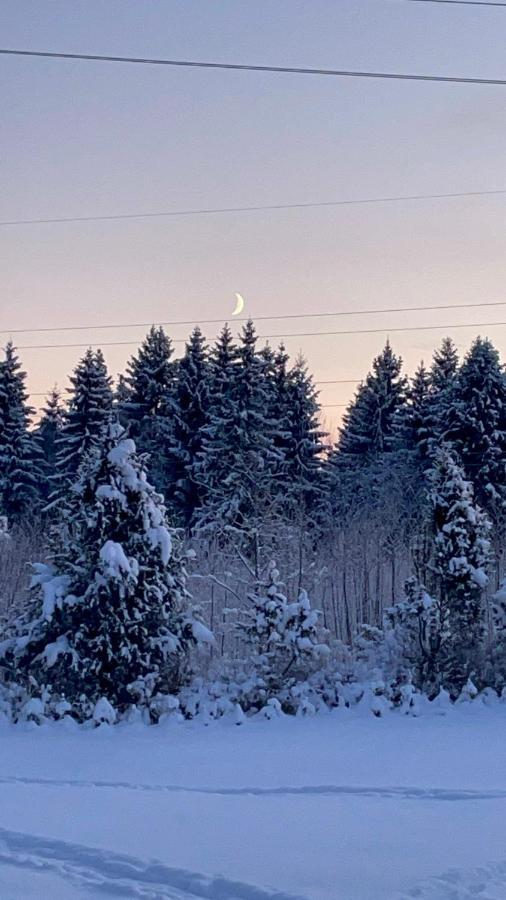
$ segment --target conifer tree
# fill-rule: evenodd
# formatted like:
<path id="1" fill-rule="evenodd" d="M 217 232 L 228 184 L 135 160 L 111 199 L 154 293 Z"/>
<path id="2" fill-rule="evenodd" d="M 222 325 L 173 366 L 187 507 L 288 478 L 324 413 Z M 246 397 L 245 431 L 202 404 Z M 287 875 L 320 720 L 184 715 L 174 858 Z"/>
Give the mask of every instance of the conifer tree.
<path id="1" fill-rule="evenodd" d="M 305 677 L 310 673 L 312 663 L 328 653 L 328 647 L 318 642 L 318 612 L 312 609 L 306 592 L 302 590 L 297 601 L 289 602 L 285 594 L 276 562 L 270 561 L 264 578 L 259 578 L 254 591 L 248 596 L 250 606 L 244 611 L 237 629 L 240 636 L 250 649 L 254 661 L 261 671 L 268 687 L 277 690 L 284 687 L 288 678 Z"/>
<path id="2" fill-rule="evenodd" d="M 372 370 L 358 389 L 355 397 L 345 413 L 337 449 L 340 455 L 354 459 L 367 459 L 392 450 L 395 442 L 395 418 L 405 399 L 407 384 L 406 380 L 401 374 L 402 360 L 394 354 L 388 340 L 385 348 L 373 362 Z"/>
<path id="3" fill-rule="evenodd" d="M 269 492 L 275 467 L 281 456 L 274 446 L 274 424 L 269 415 L 271 397 L 269 385 L 263 375 L 265 362 L 256 350 L 257 339 L 253 324 L 250 320 L 243 328 L 239 346 L 234 348 L 228 328 L 224 329 L 216 348 L 211 355 L 211 393 L 209 423 L 204 429 L 199 477 L 206 490 L 206 505 L 199 519 L 200 525 L 223 530 L 234 528 L 245 529 L 260 517 L 260 511 L 271 498 Z"/>
<path id="4" fill-rule="evenodd" d="M 172 461 L 167 454 L 167 442 L 171 440 L 171 429 L 174 423 L 174 410 L 172 401 L 177 365 L 172 359 L 173 351 L 172 343 L 162 327 L 153 325 L 146 336 L 137 353 L 127 364 L 127 371 L 118 384 L 117 407 L 120 421 L 136 441 L 140 452 L 149 453 L 151 477 L 156 488 L 166 494 L 173 477 L 171 469 Z"/>
<path id="5" fill-rule="evenodd" d="M 441 441 L 446 439 L 449 421 L 453 414 L 456 402 L 456 397 L 455 393 L 459 368 L 459 361 L 458 352 L 451 338 L 447 337 L 443 339 L 440 349 L 435 351 L 430 372 L 430 394 L 428 406 L 429 448 L 431 452 L 435 450 Z"/>
<path id="6" fill-rule="evenodd" d="M 129 425 L 129 433 L 136 438 L 144 427 L 148 418 L 162 415 L 167 396 L 172 386 L 174 377 L 174 364 L 172 360 L 173 350 L 171 341 L 162 328 L 153 325 L 136 354 L 127 365 L 127 371 L 121 382 L 120 415 L 121 421 Z"/>
<path id="7" fill-rule="evenodd" d="M 25 387 L 25 374 L 22 370 L 13 345 L 10 341 L 6 347 L 4 360 L 0 361 L 0 514 L 6 516 L 8 520 L 17 519 L 36 507 L 40 488 L 43 481 L 43 475 L 41 467 L 40 451 L 29 429 L 30 418 L 35 411 L 27 405 L 28 396 Z"/>
<path id="8" fill-rule="evenodd" d="M 441 347 L 434 352 L 431 370 L 431 383 L 434 391 L 438 392 L 446 389 L 451 381 L 456 378 L 459 366 L 459 360 L 457 348 L 450 337 L 447 337 L 442 340 Z"/>
<path id="9" fill-rule="evenodd" d="M 61 496 L 75 480 L 81 463 L 92 448 L 100 442 L 104 426 L 109 422 L 112 408 L 112 396 L 111 381 L 101 350 L 94 351 L 90 348 L 76 367 L 70 379 L 72 385 L 61 431 L 57 441 L 58 450 L 57 459 L 57 472 L 55 498 Z"/>
<path id="10" fill-rule="evenodd" d="M 87 718 L 100 698 L 106 698 L 120 713 L 134 703 L 146 705 L 156 717 L 157 695 L 177 692 L 185 676 L 188 650 L 200 639 L 211 639 L 208 631 L 190 613 L 180 546 L 175 534 L 168 527 L 162 499 L 147 482 L 143 458 L 136 453 L 134 442 L 126 437 L 120 425 L 108 424 L 101 444 L 93 448 L 81 467 L 79 479 L 65 503 L 53 543 L 53 566 L 39 565 L 34 580 L 34 603 L 21 639 L 13 642 L 11 651 L 30 694 L 49 699 L 50 709 L 63 700 L 69 703 L 76 718 Z"/>
<path id="11" fill-rule="evenodd" d="M 198 510 L 202 507 L 204 500 L 204 491 L 199 479 L 199 471 L 205 427 L 208 421 L 210 394 L 210 376 L 205 339 L 199 327 L 195 327 L 187 343 L 184 355 L 177 363 L 175 380 L 170 397 L 172 415 L 166 432 L 167 480 L 165 495 L 167 504 L 175 509 L 176 516 L 187 530 L 193 524 Z"/>
<path id="12" fill-rule="evenodd" d="M 322 439 L 326 436 L 319 426 L 320 407 L 318 401 L 318 395 L 304 358 L 300 355 L 288 373 L 285 392 L 284 415 L 280 404 L 280 418 L 282 437 L 281 445 L 283 473 L 282 488 L 287 503 L 291 498 L 294 509 L 305 515 L 313 515 L 320 504 L 323 490 L 322 463 L 321 457 L 323 448 Z"/>
<path id="13" fill-rule="evenodd" d="M 231 462 L 233 458 L 233 430 L 235 418 L 235 395 L 237 372 L 239 363 L 238 351 L 227 323 L 209 353 L 209 395 L 208 422 L 202 430 L 202 444 L 200 456 L 195 465 L 195 476 L 199 484 L 202 495 L 205 499 L 203 507 L 196 510 L 195 519 L 199 528 L 204 529 L 220 528 L 223 523 L 219 519 L 227 492 L 225 481 L 229 476 Z"/>
<path id="14" fill-rule="evenodd" d="M 497 351 L 488 339 L 476 338 L 462 365 L 456 382 L 455 401 L 449 417 L 446 434 L 455 446 L 461 458 L 467 477 L 473 482 L 478 503 L 484 508 L 494 524 L 494 537 L 499 550 L 502 546 L 506 530 L 506 377 Z"/>
<path id="15" fill-rule="evenodd" d="M 479 665 L 483 638 L 483 594 L 488 582 L 487 570 L 490 559 L 490 523 L 486 515 L 475 502 L 472 484 L 467 480 L 450 445 L 444 444 L 435 454 L 433 467 L 429 473 L 429 497 L 432 513 L 432 524 L 434 547 L 430 568 L 431 574 L 430 594 L 440 602 L 442 627 L 447 633 L 443 654 L 444 685 L 453 697 L 458 696 L 464 685 Z"/>
<path id="16" fill-rule="evenodd" d="M 432 435 L 431 422 L 431 378 L 422 361 L 419 366 L 407 390 L 406 398 L 408 402 L 400 408 L 396 419 L 397 439 L 400 447 L 416 454 L 421 461 L 425 460 L 429 451 L 429 443 Z"/>
<path id="17" fill-rule="evenodd" d="M 42 454 L 42 462 L 44 473 L 43 497 L 47 501 L 54 488 L 54 481 L 56 474 L 58 447 L 58 442 L 63 428 L 65 413 L 59 390 L 55 386 L 50 392 L 37 427 L 35 431 L 35 438 Z"/>

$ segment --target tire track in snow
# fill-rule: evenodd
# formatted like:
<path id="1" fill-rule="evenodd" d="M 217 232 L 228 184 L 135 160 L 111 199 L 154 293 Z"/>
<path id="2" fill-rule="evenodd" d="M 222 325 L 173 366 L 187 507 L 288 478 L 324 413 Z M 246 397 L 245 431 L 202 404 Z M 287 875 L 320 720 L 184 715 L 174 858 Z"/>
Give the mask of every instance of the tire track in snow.
<path id="1" fill-rule="evenodd" d="M 0 777 L 0 784 L 41 785 L 39 786 L 110 789 L 119 789 L 137 791 L 177 793 L 191 793 L 218 796 L 261 796 L 348 795 L 362 797 L 392 798 L 449 801 L 466 801 L 506 799 L 506 790 L 478 790 L 412 787 L 408 786 L 391 786 L 379 787 L 336 785 L 219 788 L 186 786 L 165 784 L 150 784 L 120 781 L 61 779 L 48 779 L 25 776 L 4 776 Z"/>
<path id="2" fill-rule="evenodd" d="M 36 871 L 49 871 L 81 887 L 92 889 L 97 893 L 125 898 L 133 897 L 154 900 L 304 900 L 304 898 L 280 891 L 266 889 L 218 876 L 214 877 L 168 866 L 160 862 L 142 860 L 137 858 L 64 841 L 35 836 L 0 828 L 0 864 L 6 864 Z"/>
<path id="3" fill-rule="evenodd" d="M 451 869 L 439 876 L 435 876 L 425 879 L 406 892 L 397 895 L 396 900 L 481 900 L 504 900 L 506 896 L 506 862 L 485 865 L 472 870 L 460 869 Z"/>

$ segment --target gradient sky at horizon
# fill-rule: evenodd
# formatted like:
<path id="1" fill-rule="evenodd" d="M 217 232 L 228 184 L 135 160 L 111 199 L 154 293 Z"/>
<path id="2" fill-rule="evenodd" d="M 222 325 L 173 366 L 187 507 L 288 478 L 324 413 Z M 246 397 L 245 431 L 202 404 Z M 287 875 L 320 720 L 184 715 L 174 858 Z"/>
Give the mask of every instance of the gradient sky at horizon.
<path id="1" fill-rule="evenodd" d="M 2 102 L 0 220 L 313 201 L 409 194 L 506 189 L 506 88 L 192 70 L 4 57 L 0 59 Z M 505 195 L 383 205 L 248 213 L 176 219 L 135 220 L 0 228 L 0 327 L 6 340 L 10 329 L 44 326 L 230 317 L 236 290 L 245 295 L 247 312 L 254 316 L 506 299 Z M 383 0 L 234 0 L 173 2 L 166 0 L 3 0 L 0 9 L 0 42 L 4 47 L 306 66 L 353 68 L 506 78 L 504 51 L 506 9 Z M 385 327 L 385 334 L 287 339 L 289 352 L 303 351 L 317 380 L 362 378 L 391 328 L 413 325 L 453 324 L 506 321 L 505 307 L 259 323 L 260 334 Z M 56 380 L 61 386 L 82 352 L 78 349 L 22 350 L 31 391 L 46 391 Z M 134 345 L 104 349 L 112 375 L 122 370 L 144 329 L 13 336 L 19 345 L 132 339 Z M 411 373 L 422 356 L 427 362 L 446 330 L 391 334 L 392 343 Z M 505 358 L 506 327 L 456 329 L 452 336 L 463 351 L 478 332 L 489 335 Z M 346 403 L 353 392 L 353 385 L 322 386 L 321 403 Z M 187 327 L 168 329 L 174 339 L 187 337 Z M 340 410 L 328 409 L 325 418 L 334 426 Z M 204 328 L 211 340 L 217 329 Z"/>

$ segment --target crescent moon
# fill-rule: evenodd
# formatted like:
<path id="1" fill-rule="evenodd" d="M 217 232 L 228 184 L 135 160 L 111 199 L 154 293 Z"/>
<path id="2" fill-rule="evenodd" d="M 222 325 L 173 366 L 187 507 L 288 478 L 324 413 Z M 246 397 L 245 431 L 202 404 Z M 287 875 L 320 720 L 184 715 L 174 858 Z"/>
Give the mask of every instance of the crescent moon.
<path id="1" fill-rule="evenodd" d="M 236 304 L 235 308 L 233 311 L 232 315 L 235 316 L 239 314 L 243 311 L 245 302 L 241 294 L 235 292 Z"/>

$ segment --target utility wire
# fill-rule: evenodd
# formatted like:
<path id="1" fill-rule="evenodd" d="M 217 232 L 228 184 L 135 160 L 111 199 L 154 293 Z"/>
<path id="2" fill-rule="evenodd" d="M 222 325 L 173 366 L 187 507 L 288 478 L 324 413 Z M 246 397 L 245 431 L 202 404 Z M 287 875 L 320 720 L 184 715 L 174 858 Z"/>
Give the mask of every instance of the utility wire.
<path id="1" fill-rule="evenodd" d="M 0 221 L 0 227 L 11 227 L 44 224 L 64 224 L 83 223 L 99 221 L 111 221 L 145 219 L 170 217 L 171 218 L 268 211 L 276 211 L 362 205 L 385 204 L 391 203 L 502 195 L 506 194 L 506 189 L 454 192 L 377 197 L 369 198 L 355 198 L 344 200 L 271 204 L 230 207 L 206 208 L 153 212 L 65 217 L 40 218 L 8 220 Z"/>
<path id="2" fill-rule="evenodd" d="M 503 301 L 481 301 L 470 303 L 426 305 L 375 309 L 344 310 L 331 312 L 294 314 L 265 315 L 250 317 L 234 317 L 233 322 L 238 324 L 248 322 L 251 318 L 255 321 L 264 321 L 315 318 L 322 318 L 384 314 L 407 312 L 446 310 L 506 306 L 506 300 Z M 177 326 L 189 326 L 197 324 L 196 320 L 173 320 L 164 322 L 156 321 L 133 323 L 122 323 L 95 325 L 61 326 L 1 329 L 0 334 L 22 334 L 104 330 L 126 328 L 149 328 L 154 324 L 160 327 Z M 214 319 L 201 319 L 198 324 L 223 324 L 227 321 L 224 317 Z"/>
<path id="3" fill-rule="evenodd" d="M 440 325 L 420 326 L 385 327 L 381 328 L 353 330 L 294 333 L 281 333 L 258 335 L 260 340 L 312 337 L 361 335 L 366 334 L 383 334 L 439 330 L 448 330 L 466 328 L 483 328 L 505 326 L 506 322 L 461 323 Z M 50 349 L 70 349 L 137 345 L 138 341 L 119 341 L 96 343 L 80 343 L 33 345 L 18 346 L 17 350 Z M 186 339 L 175 339 L 173 343 L 186 343 Z"/>
<path id="4" fill-rule="evenodd" d="M 430 82 L 506 86 L 506 79 L 481 78 L 464 76 L 450 76 L 404 73 L 348 70 L 302 67 L 258 65 L 188 60 L 179 60 L 155 58 L 128 57 L 107 55 L 70 53 L 50 51 L 37 51 L 14 49 L 0 49 L 0 55 L 57 59 L 139 64 L 143 65 L 242 71 L 283 74 L 313 75 L 373 79 L 401 80 Z"/>
<path id="5" fill-rule="evenodd" d="M 407 2 L 432 3 L 441 3 L 451 5 L 468 5 L 473 6 L 496 7 L 506 7 L 506 2 L 499 2 L 499 0 L 407 0 Z"/>

